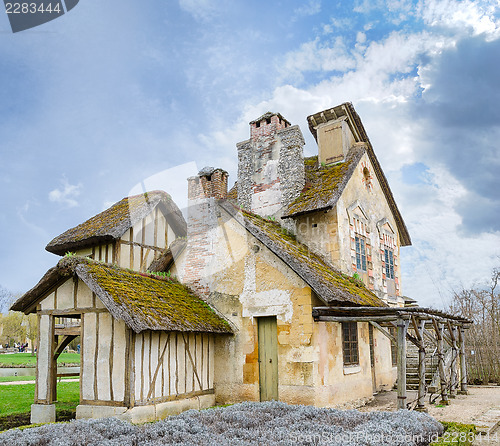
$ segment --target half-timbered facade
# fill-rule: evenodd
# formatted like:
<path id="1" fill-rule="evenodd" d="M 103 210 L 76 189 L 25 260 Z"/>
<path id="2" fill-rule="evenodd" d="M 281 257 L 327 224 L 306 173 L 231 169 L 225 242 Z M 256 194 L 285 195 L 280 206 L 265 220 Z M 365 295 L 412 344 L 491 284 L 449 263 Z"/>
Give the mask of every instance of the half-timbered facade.
<path id="1" fill-rule="evenodd" d="M 57 398 L 57 358 L 72 339 L 80 335 L 81 351 L 80 380 L 80 403 L 77 408 L 77 418 L 83 418 L 119 415 L 136 422 L 157 419 L 190 408 L 207 407 L 214 404 L 214 335 L 231 333 L 230 325 L 190 290 L 172 278 L 143 271 L 156 271 L 156 265 L 166 265 L 173 260 L 173 254 L 181 250 L 185 242 L 181 237 L 185 234 L 185 224 L 180 213 L 165 192 L 155 192 L 125 199 L 92 219 L 58 237 L 48 245 L 48 249 L 59 254 L 74 249 L 76 253 L 69 253 L 12 307 L 17 310 L 38 313 L 38 340 L 35 403 L 32 408 L 32 422 L 55 421 L 55 402 Z"/>

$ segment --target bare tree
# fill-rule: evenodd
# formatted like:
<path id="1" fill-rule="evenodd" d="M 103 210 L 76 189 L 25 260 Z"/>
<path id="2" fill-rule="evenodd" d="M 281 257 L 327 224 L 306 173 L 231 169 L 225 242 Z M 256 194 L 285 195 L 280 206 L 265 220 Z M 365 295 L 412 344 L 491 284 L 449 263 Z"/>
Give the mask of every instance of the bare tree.
<path id="1" fill-rule="evenodd" d="M 500 268 L 495 268 L 492 272 L 491 280 L 486 286 L 473 288 L 454 293 L 450 307 L 450 311 L 461 314 L 475 322 L 466 332 L 467 357 L 469 370 L 469 380 L 474 383 L 500 382 Z"/>
<path id="2" fill-rule="evenodd" d="M 7 311 L 9 307 L 12 303 L 14 299 L 14 295 L 7 289 L 0 285 L 0 312 L 2 313 Z"/>

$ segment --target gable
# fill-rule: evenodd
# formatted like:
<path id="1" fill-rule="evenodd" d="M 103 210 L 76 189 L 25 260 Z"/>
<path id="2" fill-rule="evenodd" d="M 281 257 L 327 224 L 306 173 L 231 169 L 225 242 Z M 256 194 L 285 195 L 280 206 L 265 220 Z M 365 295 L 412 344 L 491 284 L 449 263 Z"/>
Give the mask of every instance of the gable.
<path id="1" fill-rule="evenodd" d="M 356 143 L 364 143 L 369 160 L 373 167 L 372 176 L 377 179 L 381 186 L 384 195 L 393 215 L 399 235 L 401 246 L 407 246 L 411 245 L 411 239 L 409 233 L 395 201 L 394 197 L 374 151 L 365 129 L 359 116 L 351 103 L 345 103 L 335 107 L 315 114 L 308 117 L 309 128 L 315 139 L 318 140 L 317 130 L 318 122 L 324 122 L 342 117 L 345 117 L 347 123 Z"/>
<path id="2" fill-rule="evenodd" d="M 75 227 L 68 230 L 55 238 L 46 246 L 46 250 L 56 254 L 63 255 L 68 252 L 115 241 L 123 236 L 125 232 L 142 220 L 157 208 L 160 210 L 177 236 L 186 236 L 186 223 L 179 209 L 168 194 L 162 191 L 154 191 L 146 193 L 124 198 L 106 210 Z"/>

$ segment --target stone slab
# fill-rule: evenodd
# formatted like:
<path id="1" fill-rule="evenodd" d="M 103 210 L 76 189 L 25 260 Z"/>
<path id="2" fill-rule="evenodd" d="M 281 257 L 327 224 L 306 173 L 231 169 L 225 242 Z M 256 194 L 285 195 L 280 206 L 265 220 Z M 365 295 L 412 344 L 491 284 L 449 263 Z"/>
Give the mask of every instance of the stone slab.
<path id="1" fill-rule="evenodd" d="M 37 404 L 31 404 L 31 414 L 30 421 L 32 424 L 47 423 L 56 422 L 56 412 L 54 404 L 47 405 Z"/>

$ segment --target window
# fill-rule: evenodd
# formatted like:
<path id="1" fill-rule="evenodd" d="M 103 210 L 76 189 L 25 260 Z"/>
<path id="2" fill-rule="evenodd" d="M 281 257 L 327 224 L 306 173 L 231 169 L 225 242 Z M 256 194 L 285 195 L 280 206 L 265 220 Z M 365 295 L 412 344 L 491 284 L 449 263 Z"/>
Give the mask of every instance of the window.
<path id="1" fill-rule="evenodd" d="M 391 340 L 391 353 L 392 365 L 393 367 L 397 365 L 397 343 Z M 397 333 L 396 328 L 394 327 L 389 327 L 389 332 L 395 339 L 397 335 Z"/>
<path id="2" fill-rule="evenodd" d="M 359 365 L 358 352 L 357 325 L 356 322 L 342 322 L 343 340 L 343 349 L 344 365 Z"/>
<path id="3" fill-rule="evenodd" d="M 355 238 L 356 252 L 356 267 L 358 271 L 367 271 L 366 248 L 365 240 L 364 237 L 360 236 L 356 236 Z"/>
<path id="4" fill-rule="evenodd" d="M 384 251 L 385 255 L 385 268 L 386 278 L 389 279 L 394 279 L 394 262 L 393 251 L 389 249 L 385 249 Z"/>

